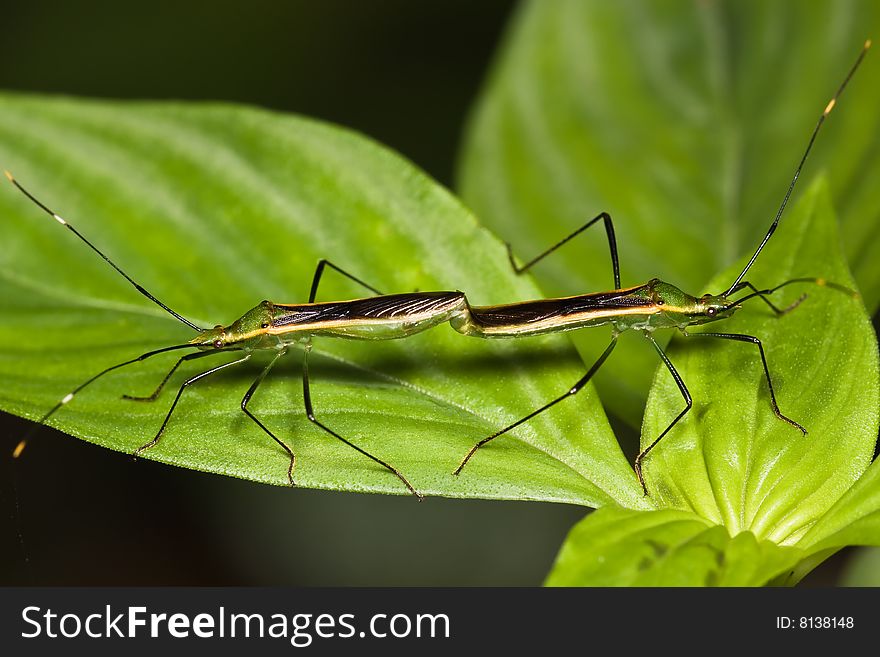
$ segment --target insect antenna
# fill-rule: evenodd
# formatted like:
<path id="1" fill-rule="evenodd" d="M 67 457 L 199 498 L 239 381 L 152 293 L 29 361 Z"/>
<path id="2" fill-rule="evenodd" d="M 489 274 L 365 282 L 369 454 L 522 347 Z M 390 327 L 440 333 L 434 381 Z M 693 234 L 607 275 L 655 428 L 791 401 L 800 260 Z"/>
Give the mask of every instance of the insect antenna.
<path id="1" fill-rule="evenodd" d="M 196 347 L 191 343 L 164 347 L 147 352 L 139 356 L 108 367 L 86 380 L 69 392 L 41 417 L 37 421 L 30 430 L 17 444 L 12 453 L 14 459 L 18 458 L 24 450 L 28 441 L 37 430 L 41 429 L 47 420 L 68 403 L 82 390 L 107 374 L 121 368 L 147 359 L 159 354 L 182 349 Z"/>
<path id="2" fill-rule="evenodd" d="M 782 202 L 768 231 L 745 267 L 727 290 L 723 296 L 727 296 L 731 294 L 747 273 L 778 226 L 780 219 L 795 186 L 805 162 L 810 153 L 815 140 L 826 118 L 830 113 L 863 59 L 867 51 L 871 46 L 871 40 L 867 40 L 857 58 L 843 81 L 832 98 L 825 107 L 813 131 L 804 153 L 799 163 Z"/>
<path id="3" fill-rule="evenodd" d="M 201 332 L 207 330 L 197 326 L 162 302 L 135 281 L 85 237 L 73 226 L 45 205 L 21 185 L 8 171 L 4 171 L 5 175 L 13 185 L 35 204 L 51 216 L 59 223 L 67 228 L 135 287 L 139 292 L 178 320 L 194 330 Z"/>

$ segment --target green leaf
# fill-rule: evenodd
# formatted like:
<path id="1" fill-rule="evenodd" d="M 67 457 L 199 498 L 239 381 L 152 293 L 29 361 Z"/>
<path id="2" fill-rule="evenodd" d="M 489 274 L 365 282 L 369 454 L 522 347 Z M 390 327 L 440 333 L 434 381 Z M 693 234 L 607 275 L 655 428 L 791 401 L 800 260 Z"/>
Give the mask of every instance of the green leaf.
<path id="1" fill-rule="evenodd" d="M 742 532 L 731 538 L 723 527 L 710 524 L 695 514 L 676 510 L 634 511 L 609 506 L 592 513 L 574 527 L 564 543 L 546 583 L 551 586 L 751 586 L 764 585 L 792 568 L 802 557 L 800 550 L 758 540 L 749 532 Z"/>
<path id="2" fill-rule="evenodd" d="M 527 3 L 516 16 L 469 127 L 458 182 L 464 199 L 481 219 L 527 260 L 603 210 L 615 217 L 624 286 L 658 276 L 693 293 L 715 273 L 755 247 L 779 205 L 817 118 L 848 70 L 866 38 L 880 36 L 880 4 L 871 0 L 795 3 L 783 0 L 643 2 L 639 0 L 563 0 Z M 805 170 L 807 177 L 827 168 L 835 206 L 840 212 L 845 251 L 870 311 L 880 304 L 880 128 L 880 60 L 871 51 L 824 128 Z M 608 248 L 598 225 L 533 271 L 548 295 L 609 289 L 612 282 Z M 651 377 L 651 347 L 626 345 L 596 378 L 606 406 L 626 421 L 638 425 Z M 575 341 L 586 362 L 592 362 L 603 346 L 595 333 L 582 332 Z"/>
<path id="3" fill-rule="evenodd" d="M 850 545 L 880 545 L 880 461 L 876 460 L 854 486 L 844 494 L 833 507 L 817 521 L 798 543 L 813 554 Z"/>
<path id="4" fill-rule="evenodd" d="M 265 298 L 286 303 L 305 302 L 317 259 L 325 257 L 384 291 L 464 289 L 475 304 L 507 302 L 539 296 L 533 284 L 510 273 L 504 249 L 451 195 L 398 156 L 351 132 L 312 121 L 236 106 L 97 102 L 8 95 L 0 97 L 0 163 L 164 302 L 202 326 L 229 323 Z M 587 390 L 481 450 L 459 478 L 450 474 L 472 444 L 566 390 L 583 372 L 583 366 L 565 339 L 552 337 L 513 342 L 471 340 L 445 326 L 405 340 L 376 343 L 317 339 L 311 371 L 316 416 L 336 431 L 401 470 L 421 492 L 432 495 L 546 500 L 598 506 L 611 502 L 645 508 L 632 471 L 616 443 L 593 390 Z M 186 342 L 193 333 L 139 295 L 94 254 L 7 184 L 0 191 L 3 238 L 0 271 L 0 408 L 36 419 L 83 380 L 107 367 L 153 348 Z M 239 411 L 240 400 L 270 355 L 260 353 L 251 361 L 188 387 L 160 443 L 143 456 L 190 468 L 278 484 L 286 483 L 286 454 Z M 249 409 L 292 446 L 298 456 L 295 478 L 299 486 L 403 494 L 407 491 L 394 476 L 308 422 L 301 399 L 301 352 L 295 349 L 258 390 Z M 153 438 L 183 378 L 232 357 L 216 355 L 180 368 L 157 403 L 141 403 L 120 399 L 121 394 L 149 395 L 181 353 L 176 352 L 116 371 L 88 388 L 51 418 L 50 424 L 85 440 L 130 453 Z M 330 271 L 322 282 L 321 300 L 365 295 L 365 291 Z"/>
<path id="5" fill-rule="evenodd" d="M 786 545 L 803 545 L 797 540 L 847 492 L 869 466 L 877 436 L 879 391 L 877 339 L 862 301 L 836 289 L 800 283 L 785 288 L 772 297 L 783 308 L 807 293 L 800 306 L 778 319 L 758 298 L 750 300 L 732 318 L 689 331 L 693 333 L 715 331 L 753 335 L 762 339 L 780 411 L 807 428 L 808 435 L 774 416 L 758 350 L 753 344 L 708 338 L 674 338 L 667 353 L 693 396 L 694 407 L 646 458 L 644 467 L 649 489 L 659 506 L 690 510 L 728 529 L 731 534 L 749 530 L 759 538 Z M 842 255 L 827 185 L 821 180 L 807 189 L 746 277 L 761 289 L 794 278 L 815 275 L 847 286 L 854 285 Z M 642 435 L 643 448 L 652 442 L 684 406 L 681 393 L 664 367 L 657 374 L 648 403 Z M 707 289 L 724 291 L 743 267 L 744 260 L 716 277 Z"/>
<path id="6" fill-rule="evenodd" d="M 779 319 L 757 299 L 750 300 L 733 318 L 689 332 L 726 332 L 756 335 L 762 338 L 781 410 L 810 429 L 807 437 L 773 415 L 757 349 L 752 344 L 712 339 L 675 338 L 667 353 L 693 395 L 694 407 L 648 456 L 644 466 L 650 493 L 660 510 L 637 511 L 606 507 L 589 516 L 571 531 L 548 578 L 548 585 L 660 585 L 673 586 L 793 584 L 841 547 L 848 545 L 880 545 L 880 461 L 869 465 L 877 435 L 880 394 L 877 342 L 863 303 L 836 289 L 814 285 L 787 289 L 773 297 L 783 308 L 804 292 L 808 295 L 798 307 Z M 842 255 L 827 183 L 819 179 L 798 202 L 746 278 L 762 289 L 801 276 L 820 276 L 843 285 L 854 285 Z M 649 445 L 685 405 L 667 369 L 660 368 L 648 402 L 641 446 Z M 742 269 L 745 259 L 715 278 L 707 289 L 723 291 Z"/>

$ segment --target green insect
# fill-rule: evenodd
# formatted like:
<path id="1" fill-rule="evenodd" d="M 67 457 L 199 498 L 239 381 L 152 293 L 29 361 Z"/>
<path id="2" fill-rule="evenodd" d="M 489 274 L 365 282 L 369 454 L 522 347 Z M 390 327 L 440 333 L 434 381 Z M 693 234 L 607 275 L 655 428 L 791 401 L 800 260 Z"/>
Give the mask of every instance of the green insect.
<path id="1" fill-rule="evenodd" d="M 872 44 L 867 41 L 850 71 L 821 114 L 772 223 L 745 267 L 724 292 L 696 297 L 656 278 L 632 288 L 621 288 L 617 247 L 611 215 L 603 212 L 524 265 L 518 266 L 508 246 L 509 261 L 519 275 L 591 226 L 602 221 L 608 238 L 615 289 L 611 291 L 490 306 L 472 306 L 463 292 L 452 291 L 382 294 L 379 290 L 327 260 L 318 262 L 307 303 L 291 304 L 263 301 L 229 326 L 199 327 L 167 306 L 130 277 L 73 226 L 30 193 L 6 171 L 6 176 L 21 192 L 93 250 L 146 297 L 198 334 L 189 342 L 153 350 L 98 372 L 65 395 L 39 419 L 42 424 L 85 388 L 110 372 L 170 351 L 187 349 L 149 397 L 125 397 L 131 400 L 154 402 L 175 371 L 185 362 L 235 351 L 241 356 L 191 376 L 182 383 L 154 438 L 136 450 L 135 456 L 158 444 L 186 388 L 216 372 L 245 363 L 256 351 L 269 350 L 275 355 L 258 375 L 241 400 L 241 410 L 284 451 L 288 459 L 287 478 L 292 486 L 296 457 L 292 449 L 261 422 L 248 408 L 250 400 L 277 362 L 295 345 L 303 349 L 303 384 L 305 413 L 312 423 L 395 475 L 420 500 L 422 496 L 398 469 L 345 438 L 318 419 L 310 396 L 309 357 L 313 336 L 370 340 L 401 339 L 447 322 L 462 335 L 491 339 L 513 338 L 608 325 L 612 333 L 610 344 L 581 378 L 559 396 L 515 422 L 476 442 L 453 473 L 457 476 L 481 447 L 582 390 L 615 348 L 620 333 L 635 329 L 651 342 L 679 388 L 685 405 L 660 435 L 635 457 L 634 470 L 646 496 L 649 492 L 643 475 L 643 460 L 692 408 L 692 399 L 687 386 L 652 333 L 659 329 L 678 329 L 684 336 L 738 341 L 754 345 L 759 351 L 773 414 L 806 435 L 806 428 L 780 411 L 762 343 L 758 336 L 720 332 L 687 333 L 688 328 L 729 318 L 748 300 L 759 299 L 780 316 L 801 303 L 803 296 L 787 308 L 779 308 L 769 299 L 774 292 L 793 283 L 811 283 L 829 287 L 856 296 L 851 290 L 820 278 L 796 278 L 761 290 L 744 278 L 776 229 L 819 130 Z M 315 302 L 322 274 L 328 266 L 371 292 L 374 297 L 328 302 Z M 24 449 L 24 440 L 15 448 L 15 457 Z"/>

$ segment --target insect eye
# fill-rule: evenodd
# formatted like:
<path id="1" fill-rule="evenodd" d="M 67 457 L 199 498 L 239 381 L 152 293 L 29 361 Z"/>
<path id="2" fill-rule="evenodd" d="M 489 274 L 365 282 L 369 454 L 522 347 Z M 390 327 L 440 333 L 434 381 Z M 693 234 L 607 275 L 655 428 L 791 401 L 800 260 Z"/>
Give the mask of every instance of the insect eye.
<path id="1" fill-rule="evenodd" d="M 707 315 L 709 316 L 713 316 L 715 315 L 717 311 L 715 308 L 711 307 L 707 309 Z"/>
<path id="2" fill-rule="evenodd" d="M 222 348 L 223 344 L 223 341 L 218 339 L 214 341 L 213 346 L 218 349 Z"/>
<path id="3" fill-rule="evenodd" d="M 261 326 L 261 328 L 265 329 L 269 327 L 270 326 L 269 323 L 262 323 Z"/>

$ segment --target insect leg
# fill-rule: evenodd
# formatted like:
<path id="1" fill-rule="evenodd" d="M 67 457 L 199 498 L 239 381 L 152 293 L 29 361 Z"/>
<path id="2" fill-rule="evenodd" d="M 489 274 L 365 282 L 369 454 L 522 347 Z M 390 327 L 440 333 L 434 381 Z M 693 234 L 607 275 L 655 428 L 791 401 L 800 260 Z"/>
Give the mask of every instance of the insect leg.
<path id="1" fill-rule="evenodd" d="M 770 303 L 766 297 L 774 293 L 780 289 L 789 285 L 803 283 L 813 284 L 822 287 L 826 287 L 848 295 L 854 298 L 859 298 L 859 293 L 847 287 L 827 280 L 823 278 L 805 277 L 798 277 L 800 278 L 791 279 L 771 288 L 761 290 L 757 290 L 754 286 L 747 282 L 737 284 L 734 288 L 735 292 L 747 287 L 754 292 L 738 299 L 733 302 L 735 304 L 740 304 L 755 297 L 759 297 L 771 306 L 778 315 L 784 314 L 794 309 L 806 298 L 806 294 L 802 294 L 796 301 L 784 309 L 780 310 Z"/>
<path id="2" fill-rule="evenodd" d="M 188 343 L 158 349 L 147 352 L 137 357 L 106 368 L 82 383 L 68 393 L 43 415 L 25 436 L 19 442 L 13 450 L 12 458 L 18 458 L 21 454 L 32 435 L 52 416 L 65 405 L 72 401 L 76 395 L 88 386 L 110 372 L 169 351 L 195 347 Z"/>
<path id="3" fill-rule="evenodd" d="M 608 240 L 613 271 L 615 289 L 621 289 L 617 245 L 611 216 L 606 212 L 602 212 L 566 237 L 522 266 L 516 264 L 510 243 L 506 244 L 510 262 L 516 274 L 521 274 L 546 257 L 601 219 L 604 223 Z"/>
<path id="4" fill-rule="evenodd" d="M 400 479 L 413 495 L 414 495 L 422 502 L 423 497 L 397 469 L 354 444 L 329 428 L 318 420 L 316 418 L 313 408 L 311 399 L 309 377 L 308 359 L 311 348 L 311 342 L 307 342 L 304 349 L 303 372 L 303 387 L 304 403 L 307 417 L 313 423 L 328 433 L 388 470 Z"/>
<path id="5" fill-rule="evenodd" d="M 257 378 L 252 384 L 244 396 L 241 403 L 241 410 L 263 430 L 267 434 L 286 451 L 290 460 L 287 472 L 289 486 L 294 485 L 292 473 L 295 466 L 296 458 L 292 450 L 261 422 L 252 412 L 248 410 L 247 406 L 252 396 L 278 360 L 288 352 L 286 347 L 277 352 L 275 356 L 263 370 Z"/>
<path id="6" fill-rule="evenodd" d="M 684 333 L 688 337 L 707 337 L 751 343 L 757 346 L 761 357 L 763 368 L 769 391 L 772 410 L 777 417 L 798 429 L 806 436 L 807 431 L 802 425 L 782 414 L 778 406 L 763 346 L 759 338 L 753 336 L 741 334 L 715 333 Z"/>
<path id="7" fill-rule="evenodd" d="M 326 259 L 321 259 L 318 263 L 313 278 L 310 290 L 309 299 L 308 303 L 314 303 L 316 297 L 319 284 L 324 271 L 325 267 L 329 267 L 367 289 L 378 295 L 382 295 L 382 292 L 358 278 L 342 269 Z"/>
<path id="8" fill-rule="evenodd" d="M 218 350 L 211 351 L 199 352 L 188 354 L 178 359 L 174 365 L 166 375 L 152 394 L 144 397 L 124 394 L 122 398 L 127 400 L 151 402 L 156 400 L 164 387 L 170 378 L 183 362 L 196 359 L 206 356 L 219 354 L 225 352 Z"/>
<path id="9" fill-rule="evenodd" d="M 636 456 L 634 464 L 634 469 L 645 495 L 648 495 L 648 490 L 643 476 L 642 467 L 642 462 L 647 455 L 674 426 L 689 412 L 692 407 L 692 398 L 684 382 L 665 353 L 662 348 L 649 333 L 645 333 L 645 337 L 653 344 L 663 362 L 666 366 L 676 383 L 686 403 L 686 406 L 667 427 L 648 447 L 643 450 Z"/>
<path id="10" fill-rule="evenodd" d="M 800 296 L 794 303 L 783 309 L 781 309 L 771 302 L 767 296 L 776 290 L 774 289 L 757 290 L 754 285 L 747 281 L 743 281 L 737 285 L 731 293 L 732 294 L 746 288 L 752 291 L 751 297 L 757 297 L 770 307 L 777 316 L 781 316 L 793 310 L 806 298 L 805 294 Z"/>
<path id="11" fill-rule="evenodd" d="M 453 474 L 458 475 L 473 456 L 477 450 L 496 438 L 502 435 L 534 417 L 565 399 L 578 393 L 592 377 L 610 355 L 617 343 L 617 335 L 614 335 L 608 346 L 584 376 L 580 379 L 567 391 L 562 395 L 556 398 L 524 417 L 476 443 L 465 456 Z"/>
<path id="12" fill-rule="evenodd" d="M 149 442 L 139 448 L 134 452 L 134 456 L 138 456 L 144 451 L 151 448 L 157 444 L 171 417 L 184 390 L 189 386 L 199 380 L 212 374 L 232 366 L 246 362 L 251 356 L 250 352 L 243 357 L 231 362 L 225 363 L 191 377 L 182 383 L 172 404 L 159 430 L 154 438 Z"/>

